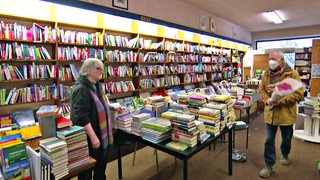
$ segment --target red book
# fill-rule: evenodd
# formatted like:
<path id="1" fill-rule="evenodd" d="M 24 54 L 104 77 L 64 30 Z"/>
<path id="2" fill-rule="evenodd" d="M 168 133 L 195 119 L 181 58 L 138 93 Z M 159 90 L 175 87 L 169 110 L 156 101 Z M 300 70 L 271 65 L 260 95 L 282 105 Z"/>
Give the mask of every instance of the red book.
<path id="1" fill-rule="evenodd" d="M 57 129 L 58 127 L 59 129 L 72 126 L 72 122 L 71 120 L 64 117 L 57 117 L 56 120 Z"/>

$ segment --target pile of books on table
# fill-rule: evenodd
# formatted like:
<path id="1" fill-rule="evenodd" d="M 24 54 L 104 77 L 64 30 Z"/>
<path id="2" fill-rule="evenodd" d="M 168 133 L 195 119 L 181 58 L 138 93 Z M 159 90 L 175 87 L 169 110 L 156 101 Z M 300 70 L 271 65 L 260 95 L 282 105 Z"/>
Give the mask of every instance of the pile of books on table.
<path id="1" fill-rule="evenodd" d="M 206 132 L 211 135 L 216 136 L 220 134 L 221 116 L 220 110 L 218 109 L 210 108 L 206 107 L 202 107 L 204 108 L 199 109 L 199 116 L 198 120 L 203 122 L 204 123 Z"/>
<path id="2" fill-rule="evenodd" d="M 129 114 L 125 114 L 117 117 L 117 119 L 118 129 L 122 130 L 126 132 L 129 132 L 130 134 L 131 130 L 132 127 L 131 126 L 133 118 L 132 119 L 132 114 L 128 113 Z"/>
<path id="3" fill-rule="evenodd" d="M 59 138 L 55 137 L 51 137 L 51 138 L 44 139 L 39 141 L 41 160 L 42 162 L 49 170 L 54 179 L 60 179 L 68 174 L 69 170 L 68 169 L 68 164 L 67 145 L 65 141 Z"/>
<path id="4" fill-rule="evenodd" d="M 195 121 L 196 129 L 199 130 L 199 133 L 197 137 L 199 143 L 201 144 L 207 140 L 210 136 L 210 135 L 206 133 L 206 129 L 204 123 L 204 122 L 196 120 Z"/>
<path id="5" fill-rule="evenodd" d="M 171 125 L 170 121 L 167 120 L 162 118 L 154 117 L 149 119 L 141 122 L 141 134 L 142 138 L 146 140 L 154 143 L 158 143 L 169 138 L 170 138 L 171 132 Z"/>
<path id="6" fill-rule="evenodd" d="M 61 130 L 57 132 L 57 137 L 61 138 L 62 140 L 66 142 L 67 146 L 68 167 L 69 170 L 71 170 L 78 167 L 88 163 L 90 162 L 89 155 L 87 139 L 86 134 L 84 130 L 84 127 L 74 125 L 66 129 Z"/>
<path id="7" fill-rule="evenodd" d="M 151 115 L 147 113 L 140 113 L 142 114 L 137 114 L 132 116 L 132 120 L 131 133 L 138 136 L 141 136 L 141 122 L 151 118 Z"/>
<path id="8" fill-rule="evenodd" d="M 195 95 L 190 95 L 189 98 L 188 106 L 192 108 L 194 108 L 203 107 L 207 102 L 206 98 L 204 97 L 206 96 L 201 95 L 197 95 L 193 94 Z"/>
<path id="9" fill-rule="evenodd" d="M 188 104 L 189 96 L 188 94 L 181 94 L 183 93 L 177 95 L 178 103 L 181 104 Z"/>
<path id="10" fill-rule="evenodd" d="M 195 117 L 194 115 L 184 114 L 179 114 L 171 116 L 170 115 L 170 119 L 172 127 L 173 128 L 171 136 L 173 141 L 176 141 L 184 143 L 188 145 L 188 147 L 195 147 L 193 146 L 197 145 L 197 136 L 199 132 L 199 131 L 196 127 L 195 121 Z"/>

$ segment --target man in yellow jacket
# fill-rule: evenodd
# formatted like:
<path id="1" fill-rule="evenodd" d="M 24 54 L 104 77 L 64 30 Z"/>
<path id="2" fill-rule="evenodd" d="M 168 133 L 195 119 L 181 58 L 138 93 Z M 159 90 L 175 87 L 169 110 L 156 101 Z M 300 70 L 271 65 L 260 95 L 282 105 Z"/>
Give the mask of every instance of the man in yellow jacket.
<path id="1" fill-rule="evenodd" d="M 258 175 L 265 178 L 270 176 L 273 172 L 273 165 L 275 164 L 276 154 L 275 145 L 275 141 L 276 133 L 279 126 L 280 128 L 282 139 L 280 147 L 281 152 L 281 156 L 280 163 L 284 165 L 289 165 L 290 161 L 288 157 L 291 149 L 291 141 L 293 134 L 293 125 L 296 121 L 297 109 L 297 102 L 303 98 L 304 93 L 304 89 L 301 88 L 294 92 L 281 98 L 277 102 L 272 102 L 270 98 L 276 84 L 286 78 L 292 78 L 301 81 L 300 77 L 297 71 L 288 66 L 285 62 L 283 52 L 279 51 L 272 51 L 269 55 L 269 67 L 264 74 L 262 78 L 261 82 L 259 86 L 259 92 L 263 101 L 266 105 L 264 109 L 264 120 L 266 124 L 266 138 L 264 148 L 264 156 L 265 166 Z"/>

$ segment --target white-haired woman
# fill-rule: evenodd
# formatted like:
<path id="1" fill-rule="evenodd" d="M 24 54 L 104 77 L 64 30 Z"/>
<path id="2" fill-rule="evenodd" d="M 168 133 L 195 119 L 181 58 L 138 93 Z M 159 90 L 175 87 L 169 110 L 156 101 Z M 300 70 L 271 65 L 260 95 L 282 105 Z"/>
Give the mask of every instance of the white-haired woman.
<path id="1" fill-rule="evenodd" d="M 102 78 L 104 66 L 102 61 L 98 59 L 88 59 L 83 62 L 79 72 L 80 76 L 76 81 L 73 87 L 71 102 L 71 119 L 74 125 L 84 126 L 87 136 L 89 151 L 89 155 L 95 159 L 96 159 L 96 163 L 93 169 L 88 170 L 78 175 L 79 180 L 83 179 L 90 180 L 92 179 L 92 170 L 94 173 L 94 179 L 105 180 L 106 178 L 105 171 L 106 173 L 106 169 L 108 150 L 108 145 L 113 143 L 112 128 L 109 113 L 109 109 L 108 100 L 103 93 L 101 85 L 98 81 Z"/>

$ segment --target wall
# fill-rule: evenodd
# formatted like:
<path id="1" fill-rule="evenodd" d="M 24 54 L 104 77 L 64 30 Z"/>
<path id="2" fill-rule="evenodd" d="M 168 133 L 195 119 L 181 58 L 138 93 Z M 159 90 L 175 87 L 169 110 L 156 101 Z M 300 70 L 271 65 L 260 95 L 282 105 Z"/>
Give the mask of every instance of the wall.
<path id="1" fill-rule="evenodd" d="M 129 10 L 127 11 L 134 13 L 174 23 L 190 27 L 197 29 L 200 29 L 200 15 L 204 15 L 206 18 L 206 30 L 204 30 L 209 32 L 209 17 L 215 17 L 216 21 L 216 32 L 217 34 L 231 38 L 233 38 L 233 28 L 236 27 L 237 31 L 236 39 L 244 42 L 251 43 L 251 32 L 237 25 L 216 16 L 212 13 L 207 12 L 201 9 L 195 7 L 187 3 L 180 0 L 129 0 Z M 82 0 L 92 3 L 108 7 L 112 7 L 112 0 Z"/>
<path id="2" fill-rule="evenodd" d="M 293 28 L 282 29 L 269 31 L 253 32 L 252 35 L 252 45 L 256 50 L 256 41 L 258 40 L 275 39 L 279 39 L 296 37 L 300 37 L 313 36 L 320 35 L 320 30 L 319 32 L 320 26 L 320 25 L 316 25 L 314 26 L 309 26 Z"/>

